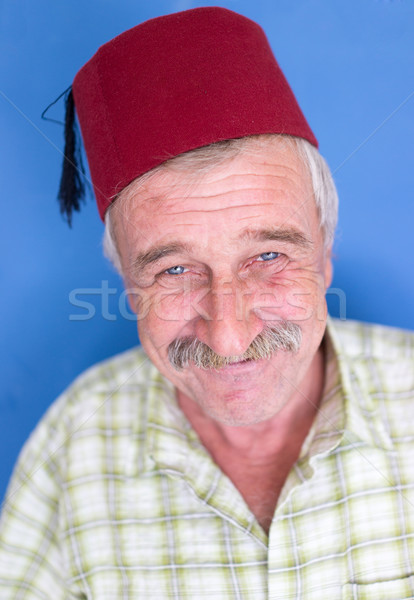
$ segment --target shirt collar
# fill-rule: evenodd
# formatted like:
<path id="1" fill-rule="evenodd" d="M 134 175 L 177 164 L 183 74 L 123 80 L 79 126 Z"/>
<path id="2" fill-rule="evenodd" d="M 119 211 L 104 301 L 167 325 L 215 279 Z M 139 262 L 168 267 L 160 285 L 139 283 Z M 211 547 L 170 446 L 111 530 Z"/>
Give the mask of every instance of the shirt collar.
<path id="1" fill-rule="evenodd" d="M 245 503 L 240 501 L 240 496 L 234 494 L 234 487 L 216 465 L 179 407 L 177 401 L 174 387 L 155 370 L 154 374 L 157 382 L 157 387 L 151 386 L 152 391 L 148 398 L 148 413 L 144 468 L 148 471 L 158 471 L 177 479 L 183 478 L 191 490 L 204 504 L 208 504 L 212 509 L 235 524 L 239 528 L 252 535 L 264 546 L 266 545 L 266 536 Z"/>
<path id="2" fill-rule="evenodd" d="M 326 331 L 324 339 L 325 355 L 325 386 L 319 411 L 305 445 L 310 456 L 320 453 L 326 453 L 340 445 L 345 446 L 351 445 L 356 446 L 361 444 L 388 450 L 392 449 L 393 445 L 382 420 L 369 387 L 369 383 L 358 375 L 357 362 L 362 359 L 362 352 L 351 352 L 346 348 L 336 327 L 334 319 L 328 318 Z"/>

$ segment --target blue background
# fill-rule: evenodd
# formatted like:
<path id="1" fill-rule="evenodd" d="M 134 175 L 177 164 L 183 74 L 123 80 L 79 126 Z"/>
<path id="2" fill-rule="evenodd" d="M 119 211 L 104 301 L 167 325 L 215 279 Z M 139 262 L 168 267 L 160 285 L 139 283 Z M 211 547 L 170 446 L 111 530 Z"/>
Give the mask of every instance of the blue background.
<path id="1" fill-rule="evenodd" d="M 191 0 L 70 0 L 1 0 L 0 7 L 1 253 L 1 307 L 2 328 L 0 354 L 3 387 L 0 402 L 0 499 L 21 445 L 51 402 L 85 367 L 137 343 L 135 323 L 124 309 L 120 279 L 101 256 L 102 226 L 92 200 L 75 219 L 71 231 L 60 217 L 55 199 L 61 167 L 62 127 L 39 119 L 42 110 L 70 84 L 75 74 L 102 43 L 142 21 L 155 16 L 204 5 Z M 333 287 L 343 291 L 342 309 L 348 317 L 414 329 L 413 227 L 414 51 L 414 6 L 411 0 L 231 0 L 213 3 L 241 12 L 264 26 L 276 55 L 320 143 L 320 147 L 335 175 L 341 202 Z M 77 296 L 91 303 L 88 310 L 70 304 L 71 290 L 90 289 Z M 338 294 L 329 297 L 332 314 L 339 314 Z M 49 112 L 51 117 L 63 119 L 62 101 Z M 106 285 L 113 290 L 105 307 L 105 296 L 96 292 Z"/>

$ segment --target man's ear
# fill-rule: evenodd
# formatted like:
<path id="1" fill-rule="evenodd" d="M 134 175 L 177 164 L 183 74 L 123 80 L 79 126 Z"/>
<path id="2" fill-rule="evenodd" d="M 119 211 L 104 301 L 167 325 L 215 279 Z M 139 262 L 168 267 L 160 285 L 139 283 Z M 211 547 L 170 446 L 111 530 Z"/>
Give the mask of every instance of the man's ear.
<path id="1" fill-rule="evenodd" d="M 324 272 L 325 290 L 327 290 L 330 286 L 332 282 L 333 276 L 332 250 L 332 246 L 329 246 L 325 251 L 325 261 Z"/>
<path id="2" fill-rule="evenodd" d="M 127 279 L 129 278 L 124 275 L 123 276 L 124 291 L 123 295 L 126 295 L 129 307 L 132 313 L 138 314 L 139 307 L 141 300 L 141 296 L 140 296 L 138 288 L 132 284 L 133 283 Z"/>
<path id="3" fill-rule="evenodd" d="M 131 310 L 134 314 L 138 314 L 136 297 L 135 297 L 133 293 L 127 291 L 127 296 L 128 304 Z"/>
<path id="4" fill-rule="evenodd" d="M 138 289 L 125 279 L 124 280 L 125 293 L 127 297 L 128 304 L 132 312 L 137 315 L 140 311 L 140 308 L 142 304 L 142 299 Z"/>

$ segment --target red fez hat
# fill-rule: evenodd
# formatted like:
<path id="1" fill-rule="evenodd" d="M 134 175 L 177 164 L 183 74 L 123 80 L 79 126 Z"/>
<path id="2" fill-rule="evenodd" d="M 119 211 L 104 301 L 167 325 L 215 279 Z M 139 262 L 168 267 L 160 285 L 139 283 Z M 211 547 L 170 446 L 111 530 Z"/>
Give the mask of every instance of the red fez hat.
<path id="1" fill-rule="evenodd" d="M 177 13 L 149 20 L 123 33 L 101 47 L 76 75 L 73 84 L 73 95 L 101 218 L 118 193 L 134 179 L 171 158 L 190 150 L 224 140 L 259 134 L 274 133 L 302 137 L 317 147 L 317 142 L 273 54 L 263 30 L 250 19 L 221 7 L 204 7 Z"/>

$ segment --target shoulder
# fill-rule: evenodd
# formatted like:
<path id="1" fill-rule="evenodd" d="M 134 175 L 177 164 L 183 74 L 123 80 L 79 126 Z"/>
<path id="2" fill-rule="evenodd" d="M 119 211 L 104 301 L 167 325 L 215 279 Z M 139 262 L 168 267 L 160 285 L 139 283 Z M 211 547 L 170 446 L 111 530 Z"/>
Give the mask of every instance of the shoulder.
<path id="1" fill-rule="evenodd" d="M 414 336 L 413 332 L 395 328 L 352 321 L 341 322 L 333 320 L 328 324 L 328 332 L 334 344 L 342 377 L 349 395 L 360 405 L 371 420 L 380 415 L 390 436 L 395 440 L 414 440 Z"/>
<path id="2" fill-rule="evenodd" d="M 379 360 L 394 361 L 401 361 L 409 363 L 414 361 L 414 332 L 402 329 L 377 324 L 373 324 L 350 320 L 342 321 L 335 319 L 330 319 L 328 329 L 339 352 L 351 358 L 370 358 Z"/>
<path id="3" fill-rule="evenodd" d="M 126 459 L 130 452 L 129 448 L 135 441 L 145 439 L 147 406 L 151 398 L 164 397 L 164 392 L 171 393 L 169 385 L 152 363 L 141 348 L 135 348 L 93 366 L 78 377 L 73 383 L 49 408 L 27 440 L 20 454 L 7 494 L 9 499 L 29 493 L 25 482 L 30 482 L 30 488 L 49 491 L 51 497 L 58 503 L 63 486 L 77 478 L 89 477 L 100 469 L 114 468 L 123 471 Z"/>
<path id="4" fill-rule="evenodd" d="M 49 408 L 32 433 L 21 454 L 21 460 L 31 462 L 38 459 L 43 452 L 58 459 L 63 456 L 82 439 L 96 439 L 111 435 L 117 435 L 142 426 L 143 421 L 142 417 L 148 397 L 160 390 L 168 388 L 168 384 L 151 362 L 141 348 L 137 347 L 92 366 L 78 377 Z"/>
<path id="5" fill-rule="evenodd" d="M 97 393 L 103 392 L 114 391 L 122 386 L 129 385 L 139 384 L 145 381 L 150 382 L 158 377 L 158 373 L 141 347 L 136 347 L 109 358 L 90 367 L 75 379 L 71 386 L 67 389 L 65 393 L 73 394 L 84 393 L 87 391 L 93 391 Z"/>
<path id="6" fill-rule="evenodd" d="M 55 401 L 49 412 L 69 411 L 74 417 L 77 413 L 82 413 L 98 409 L 104 403 L 114 404 L 132 396 L 135 403 L 147 395 L 149 390 L 167 385 L 163 377 L 151 362 L 141 347 L 136 347 L 94 365 L 78 376 L 65 392 Z"/>

